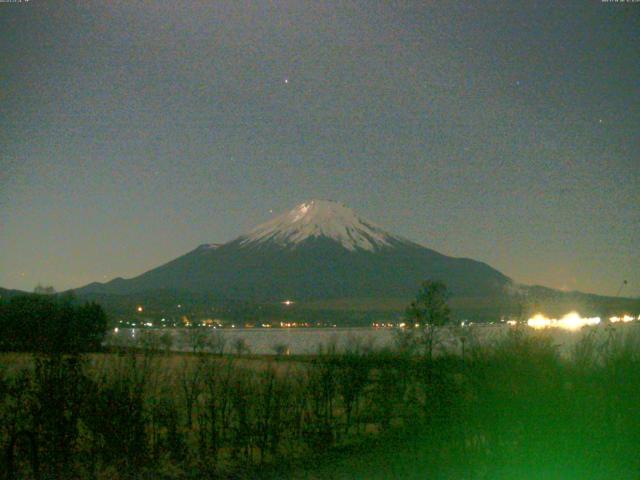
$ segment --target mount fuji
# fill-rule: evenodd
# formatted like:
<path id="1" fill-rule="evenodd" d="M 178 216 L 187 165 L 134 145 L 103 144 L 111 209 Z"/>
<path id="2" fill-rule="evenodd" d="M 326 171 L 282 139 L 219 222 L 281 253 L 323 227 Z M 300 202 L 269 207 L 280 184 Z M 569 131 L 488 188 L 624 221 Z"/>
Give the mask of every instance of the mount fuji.
<path id="1" fill-rule="evenodd" d="M 310 302 L 335 300 L 392 298 L 406 300 L 414 296 L 422 280 L 431 279 L 445 281 L 453 296 L 481 298 L 502 296 L 513 283 L 509 278 L 486 264 L 471 259 L 450 257 L 388 232 L 371 222 L 360 217 L 349 208 L 337 202 L 322 200 L 313 200 L 302 204 L 225 244 L 205 244 L 178 258 L 131 279 L 118 278 L 106 283 L 93 283 L 75 291 L 79 293 L 130 294 L 158 291 L 181 291 L 255 302 L 280 302 L 286 299 Z"/>

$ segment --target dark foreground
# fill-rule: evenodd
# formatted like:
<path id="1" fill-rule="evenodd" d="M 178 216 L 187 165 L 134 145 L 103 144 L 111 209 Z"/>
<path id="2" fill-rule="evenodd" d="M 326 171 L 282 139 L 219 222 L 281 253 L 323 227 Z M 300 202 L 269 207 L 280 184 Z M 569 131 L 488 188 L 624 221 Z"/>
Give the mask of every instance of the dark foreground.
<path id="1" fill-rule="evenodd" d="M 67 356 L 53 355 L 3 354 L 0 358 L 0 470 L 6 479 L 94 478 L 98 479 L 171 478 L 446 479 L 636 479 L 640 477 L 640 340 L 635 330 L 623 334 L 612 331 L 604 342 L 586 334 L 569 359 L 561 358 L 545 336 L 525 336 L 516 331 L 496 345 L 479 347 L 470 338 L 465 356 L 431 359 L 426 355 L 391 352 L 367 352 L 357 348 L 343 354 L 327 353 L 309 358 L 274 357 L 257 359 L 200 354 L 178 355 L 156 351 Z"/>

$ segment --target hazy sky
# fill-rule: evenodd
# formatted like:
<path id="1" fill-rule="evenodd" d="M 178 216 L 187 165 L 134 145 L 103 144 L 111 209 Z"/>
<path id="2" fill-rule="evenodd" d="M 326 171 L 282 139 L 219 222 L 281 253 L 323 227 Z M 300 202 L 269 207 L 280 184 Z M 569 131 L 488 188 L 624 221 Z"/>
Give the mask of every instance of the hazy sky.
<path id="1" fill-rule="evenodd" d="M 53 2 L 33 0 L 21 3 L 0 3 L 0 286 L 30 290 L 39 282 L 63 289 L 120 276 L 134 276 L 205 243 L 228 241 L 258 223 L 311 198 L 337 199 L 388 230 L 446 254 L 483 260 L 518 281 L 614 295 L 625 278 L 629 283 L 622 294 L 640 296 L 640 3 L 518 1 L 490 2 L 309 2 L 281 1 Z"/>

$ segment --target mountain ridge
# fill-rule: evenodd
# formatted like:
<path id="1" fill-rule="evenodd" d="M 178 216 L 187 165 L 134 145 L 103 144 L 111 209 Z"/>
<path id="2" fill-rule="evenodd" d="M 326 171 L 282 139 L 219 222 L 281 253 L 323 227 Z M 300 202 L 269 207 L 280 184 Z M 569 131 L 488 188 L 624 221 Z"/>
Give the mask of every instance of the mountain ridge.
<path id="1" fill-rule="evenodd" d="M 227 297 L 260 301 L 276 301 L 286 298 L 313 300 L 337 298 L 384 296 L 409 297 L 424 279 L 429 278 L 443 280 L 456 295 L 477 296 L 502 294 L 513 281 L 485 263 L 465 258 L 450 257 L 389 232 L 372 222 L 361 218 L 343 204 L 324 200 L 310 200 L 262 224 L 224 244 L 204 244 L 177 258 L 130 279 L 118 278 L 106 283 L 95 282 L 80 288 L 78 292 L 128 293 L 153 290 L 180 289 L 193 292 L 213 292 Z"/>
<path id="2" fill-rule="evenodd" d="M 372 222 L 363 219 L 344 205 L 324 200 L 313 200 L 301 204 L 224 244 L 203 244 L 179 257 L 130 279 L 117 278 L 107 283 L 95 282 L 75 290 L 79 295 L 142 295 L 153 296 L 151 292 L 179 292 L 204 298 L 217 298 L 267 305 L 292 300 L 298 304 L 319 305 L 349 305 L 350 300 L 362 310 L 366 308 L 366 298 L 374 311 L 377 297 L 389 299 L 389 304 L 399 305 L 414 297 L 421 283 L 426 279 L 443 281 L 451 291 L 454 316 L 466 315 L 474 308 L 483 313 L 483 318 L 489 319 L 505 313 L 521 310 L 521 302 L 532 302 L 535 296 L 557 305 L 588 305 L 590 309 L 598 303 L 611 303 L 612 298 L 589 295 L 566 294 L 552 289 L 519 285 L 507 276 L 485 263 L 468 258 L 448 256 L 386 231 Z M 456 305 L 466 306 L 458 311 Z"/>

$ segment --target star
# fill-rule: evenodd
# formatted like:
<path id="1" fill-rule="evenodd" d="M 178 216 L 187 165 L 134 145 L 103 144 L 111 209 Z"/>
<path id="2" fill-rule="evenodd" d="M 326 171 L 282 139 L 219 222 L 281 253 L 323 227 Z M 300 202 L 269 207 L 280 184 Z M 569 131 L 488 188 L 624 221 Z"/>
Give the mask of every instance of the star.
<path id="1" fill-rule="evenodd" d="M 287 78 L 285 78 L 284 81 L 285 84 L 288 84 L 289 83 L 289 79 Z"/>

